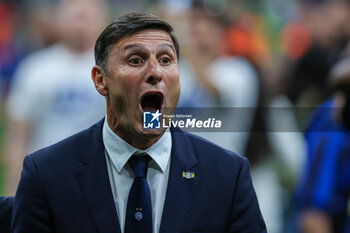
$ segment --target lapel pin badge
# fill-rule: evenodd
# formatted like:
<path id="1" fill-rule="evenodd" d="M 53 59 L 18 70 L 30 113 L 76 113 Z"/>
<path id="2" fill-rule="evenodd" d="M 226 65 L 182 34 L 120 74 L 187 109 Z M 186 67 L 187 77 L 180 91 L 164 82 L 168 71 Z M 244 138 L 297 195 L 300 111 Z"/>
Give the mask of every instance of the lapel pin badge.
<path id="1" fill-rule="evenodd" d="M 188 179 L 193 179 L 195 176 L 194 172 L 187 172 L 189 171 L 185 172 L 183 170 L 182 177 Z"/>

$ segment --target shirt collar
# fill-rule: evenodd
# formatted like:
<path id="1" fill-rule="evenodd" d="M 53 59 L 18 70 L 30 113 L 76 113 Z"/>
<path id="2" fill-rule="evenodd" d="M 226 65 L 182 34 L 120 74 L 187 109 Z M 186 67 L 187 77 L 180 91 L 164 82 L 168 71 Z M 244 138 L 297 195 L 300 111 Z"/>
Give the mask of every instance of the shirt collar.
<path id="1" fill-rule="evenodd" d="M 145 152 L 151 157 L 160 168 L 163 173 L 167 166 L 170 159 L 170 155 L 172 146 L 172 140 L 171 135 L 168 129 L 159 140 L 150 147 L 144 150 L 140 150 L 130 145 L 111 130 L 107 122 L 107 118 L 106 116 L 103 126 L 103 130 L 102 134 L 104 146 L 107 153 L 119 174 L 129 159 L 136 151 Z"/>

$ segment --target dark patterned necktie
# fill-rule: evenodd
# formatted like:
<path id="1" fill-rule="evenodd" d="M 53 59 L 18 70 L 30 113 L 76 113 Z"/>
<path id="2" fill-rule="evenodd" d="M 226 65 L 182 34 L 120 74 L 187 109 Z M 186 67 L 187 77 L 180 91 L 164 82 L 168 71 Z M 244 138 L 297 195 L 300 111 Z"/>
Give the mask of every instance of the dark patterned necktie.
<path id="1" fill-rule="evenodd" d="M 135 177 L 129 193 L 127 207 L 125 225 L 125 233 L 152 233 L 152 211 L 151 196 L 149 186 L 147 180 L 147 175 L 148 163 L 150 159 L 149 155 L 145 153 L 143 153 L 136 155 L 134 154 L 129 160 L 129 164 L 134 172 Z"/>

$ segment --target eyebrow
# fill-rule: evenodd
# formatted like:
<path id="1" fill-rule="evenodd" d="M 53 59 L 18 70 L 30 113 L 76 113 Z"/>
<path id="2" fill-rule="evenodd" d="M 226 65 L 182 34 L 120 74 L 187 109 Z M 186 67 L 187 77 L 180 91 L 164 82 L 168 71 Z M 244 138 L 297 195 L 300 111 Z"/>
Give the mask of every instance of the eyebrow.
<path id="1" fill-rule="evenodd" d="M 174 53 L 175 55 L 176 53 L 174 48 L 171 44 L 165 43 L 161 44 L 159 47 L 163 48 L 161 47 L 170 48 Z"/>
<path id="2" fill-rule="evenodd" d="M 123 50 L 125 51 L 131 49 L 133 49 L 146 50 L 146 46 L 142 44 L 137 43 L 135 44 L 130 44 L 125 46 Z M 169 48 L 175 53 L 174 47 L 170 44 L 168 43 L 164 43 L 157 47 L 161 48 L 166 47 L 164 48 Z"/>

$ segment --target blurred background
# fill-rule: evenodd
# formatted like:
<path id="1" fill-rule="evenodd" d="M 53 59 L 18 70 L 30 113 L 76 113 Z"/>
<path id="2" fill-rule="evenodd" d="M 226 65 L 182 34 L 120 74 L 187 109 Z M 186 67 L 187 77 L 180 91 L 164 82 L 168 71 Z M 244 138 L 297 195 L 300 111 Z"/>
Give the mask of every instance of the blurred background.
<path id="1" fill-rule="evenodd" d="M 220 145 L 247 157 L 250 162 L 253 181 L 269 233 L 308 232 L 318 233 L 337 232 L 349 232 L 350 158 L 350 0 L 344 0 L 130 0 L 126 1 L 118 0 L 1 0 L 0 6 L 0 195 L 14 195 L 19 179 L 24 155 L 58 141 L 93 124 L 105 115 L 105 101 L 95 90 L 89 74 L 94 63 L 93 47 L 98 35 L 111 20 L 124 13 L 134 11 L 145 11 L 157 15 L 173 25 L 180 44 L 180 68 L 181 92 L 179 107 L 224 107 L 250 110 L 226 116 L 234 124 L 239 124 L 244 129 L 239 132 L 200 133 Z M 279 129 L 282 125 L 288 125 L 288 131 Z M 283 114 L 274 109 L 283 109 Z"/>

